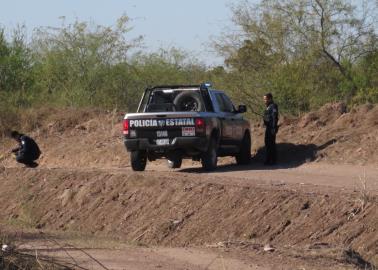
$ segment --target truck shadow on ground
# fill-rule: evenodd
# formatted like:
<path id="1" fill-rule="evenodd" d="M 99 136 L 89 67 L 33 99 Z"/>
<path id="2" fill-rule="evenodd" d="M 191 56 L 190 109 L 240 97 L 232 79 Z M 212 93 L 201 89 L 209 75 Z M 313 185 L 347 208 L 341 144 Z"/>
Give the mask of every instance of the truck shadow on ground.
<path id="1" fill-rule="evenodd" d="M 264 166 L 265 152 L 265 147 L 262 147 L 257 150 L 256 154 L 252 156 L 251 164 L 247 165 L 228 164 L 218 165 L 218 169 L 213 172 L 219 173 L 220 172 L 239 171 L 256 170 L 265 170 L 286 169 L 298 167 L 305 163 L 311 162 L 315 160 L 317 156 L 317 152 L 326 148 L 337 141 L 333 139 L 320 146 L 313 144 L 302 144 L 282 143 L 278 143 L 277 146 L 278 160 L 277 165 L 271 166 Z M 193 173 L 200 173 L 206 172 L 199 168 L 189 168 L 180 170 L 180 171 L 184 172 Z"/>

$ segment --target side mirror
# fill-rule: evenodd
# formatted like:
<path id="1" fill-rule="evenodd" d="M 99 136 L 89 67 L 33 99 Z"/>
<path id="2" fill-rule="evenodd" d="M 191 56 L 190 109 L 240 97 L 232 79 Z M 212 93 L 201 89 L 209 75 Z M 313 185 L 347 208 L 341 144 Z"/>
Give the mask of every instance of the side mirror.
<path id="1" fill-rule="evenodd" d="M 237 113 L 243 113 L 247 112 L 247 106 L 245 105 L 239 105 L 238 108 Z"/>

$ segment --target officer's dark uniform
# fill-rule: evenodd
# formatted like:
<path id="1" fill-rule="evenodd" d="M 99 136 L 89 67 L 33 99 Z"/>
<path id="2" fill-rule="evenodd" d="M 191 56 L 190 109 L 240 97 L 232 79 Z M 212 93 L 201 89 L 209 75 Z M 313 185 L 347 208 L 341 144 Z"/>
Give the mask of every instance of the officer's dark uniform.
<path id="1" fill-rule="evenodd" d="M 265 139 L 266 155 L 265 164 L 268 165 L 272 165 L 276 164 L 277 160 L 276 141 L 276 134 L 278 130 L 278 107 L 275 103 L 271 102 L 267 107 L 264 114 L 264 123 L 266 127 L 265 134 Z"/>
<path id="2" fill-rule="evenodd" d="M 28 166 L 36 165 L 34 161 L 38 159 L 41 153 L 41 152 L 36 142 L 31 138 L 25 135 L 21 134 L 19 140 L 18 140 L 20 145 L 19 147 L 12 150 L 16 155 L 16 158 L 17 162 L 22 163 Z"/>

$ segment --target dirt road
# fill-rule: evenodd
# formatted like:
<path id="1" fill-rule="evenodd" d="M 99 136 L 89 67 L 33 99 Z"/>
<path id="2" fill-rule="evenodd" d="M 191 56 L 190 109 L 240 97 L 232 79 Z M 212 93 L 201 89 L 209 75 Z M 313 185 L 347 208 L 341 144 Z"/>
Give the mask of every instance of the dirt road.
<path id="1" fill-rule="evenodd" d="M 96 241 L 96 247 L 78 248 L 62 242 L 61 237 L 54 237 L 60 240 L 56 242 L 47 240 L 43 241 L 41 239 L 28 241 L 19 246 L 20 251 L 36 255 L 40 258 L 45 257 L 56 262 L 80 269 L 87 269 L 98 270 L 109 269 L 120 270 L 124 269 L 141 270 L 171 269 L 180 270 L 262 270 L 285 269 L 356 269 L 356 265 L 346 263 L 338 262 L 335 253 L 335 249 L 327 249 L 328 254 L 322 259 L 314 257 L 315 262 L 307 262 L 298 255 L 297 258 L 290 257 L 283 251 L 267 251 L 252 249 L 253 250 L 239 249 L 235 253 L 235 247 L 224 247 L 219 246 L 215 248 L 179 248 L 157 247 L 145 247 L 129 246 L 118 243 L 112 243 L 113 247 L 109 247 L 111 243 L 105 243 L 106 247 L 99 247 L 99 242 L 104 244 L 104 240 Z"/>
<path id="2" fill-rule="evenodd" d="M 293 184 L 308 185 L 316 187 L 331 188 L 336 188 L 352 190 L 360 190 L 365 187 L 369 192 L 378 193 L 378 166 L 341 165 L 339 164 L 313 163 L 309 163 L 299 166 L 292 166 L 283 164 L 275 166 L 267 166 L 257 163 L 247 166 L 236 166 L 231 159 L 224 159 L 218 169 L 214 172 L 208 173 L 204 173 L 198 162 L 186 162 L 182 168 L 175 171 L 186 174 L 194 174 L 199 177 L 208 176 L 216 176 L 218 183 L 241 184 L 260 183 L 280 185 L 281 184 Z M 164 164 L 154 165 L 154 163 L 150 163 L 147 168 L 148 171 L 166 172 L 170 172 Z"/>
<path id="3" fill-rule="evenodd" d="M 203 248 L 182 248 L 148 247 L 126 246 L 118 243 L 117 247 L 109 248 L 81 248 L 56 246 L 56 243 L 38 240 L 33 240 L 19 246 L 20 250 L 24 252 L 38 253 L 40 257 L 47 256 L 51 259 L 52 258 L 59 263 L 89 269 L 112 269 L 116 270 L 127 269 L 140 270 L 173 269 L 182 270 L 186 269 L 201 270 L 207 269 L 209 270 L 224 269 L 257 270 L 263 270 L 272 269 L 256 261 L 252 262 L 245 260 L 234 258 L 235 256 L 226 253 Z"/>

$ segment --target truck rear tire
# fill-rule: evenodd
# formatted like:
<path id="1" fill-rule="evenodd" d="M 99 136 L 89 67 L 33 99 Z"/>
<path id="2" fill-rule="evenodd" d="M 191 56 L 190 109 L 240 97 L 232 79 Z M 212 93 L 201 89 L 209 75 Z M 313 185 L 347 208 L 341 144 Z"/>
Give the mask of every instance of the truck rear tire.
<path id="1" fill-rule="evenodd" d="M 217 166 L 217 159 L 218 161 L 217 152 L 217 142 L 215 138 L 213 137 L 212 137 L 209 143 L 209 146 L 207 151 L 202 154 L 201 159 L 202 166 L 204 170 L 209 171 L 215 170 Z"/>
<path id="2" fill-rule="evenodd" d="M 144 171 L 147 163 L 147 153 L 144 151 L 132 151 L 130 155 L 131 161 L 131 166 L 134 171 Z"/>
<path id="3" fill-rule="evenodd" d="M 246 132 L 241 143 L 239 153 L 235 156 L 237 164 L 240 165 L 245 165 L 250 164 L 251 160 L 251 137 L 249 132 Z"/>

